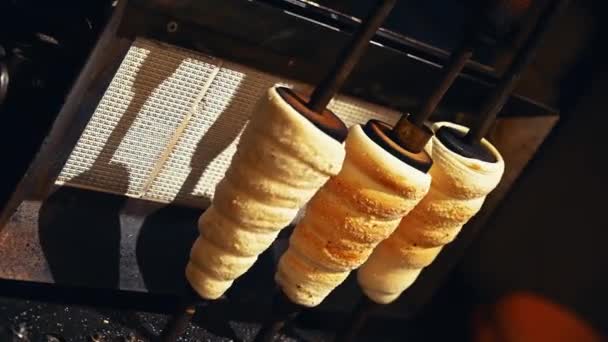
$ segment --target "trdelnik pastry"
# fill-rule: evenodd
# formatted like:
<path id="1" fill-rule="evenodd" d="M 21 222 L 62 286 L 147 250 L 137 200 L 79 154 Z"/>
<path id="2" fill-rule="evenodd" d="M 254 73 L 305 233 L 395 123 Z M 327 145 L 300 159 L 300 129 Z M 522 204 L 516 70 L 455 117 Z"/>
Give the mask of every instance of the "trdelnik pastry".
<path id="1" fill-rule="evenodd" d="M 487 162 L 464 157 L 450 150 L 435 135 L 426 147 L 434 162 L 429 172 L 432 178 L 431 189 L 422 201 L 402 220 L 397 229 L 390 237 L 379 244 L 370 257 L 358 271 L 358 281 L 366 295 L 375 302 L 383 304 L 392 302 L 415 281 L 422 269 L 432 262 L 444 246 L 455 238 L 465 223 L 479 211 L 487 196 L 501 180 L 504 169 L 504 162 L 498 150 L 484 138 L 481 143 L 495 158 L 496 162 Z M 462 132 L 468 131 L 465 127 L 443 122 L 433 125 L 434 132 L 443 126 L 448 126 Z"/>
<path id="2" fill-rule="evenodd" d="M 186 271 L 186 275 L 192 287 L 205 299 L 217 299 L 229 288 L 235 279 L 247 271 L 255 262 L 259 254 L 269 247 L 283 227 L 291 223 L 298 211 L 329 178 L 339 172 L 345 155 L 344 145 L 321 130 L 301 114 L 282 97 L 277 87 L 272 87 L 259 103 L 251 120 L 245 129 L 225 178 L 218 184 L 212 203 L 199 220 L 200 235 L 194 244 Z"/>
<path id="3" fill-rule="evenodd" d="M 378 243 L 389 236 L 397 226 L 401 218 L 409 212 L 426 194 L 430 185 L 430 177 L 426 174 L 398 159 L 368 137 L 360 125 L 355 125 L 350 129 L 346 142 L 346 158 L 339 174 L 328 181 L 312 199 L 307 208 L 305 215 L 296 227 L 290 239 L 289 248 L 280 259 L 275 279 L 283 292 L 293 303 L 309 307 L 317 305 L 355 269 L 365 261 Z"/>

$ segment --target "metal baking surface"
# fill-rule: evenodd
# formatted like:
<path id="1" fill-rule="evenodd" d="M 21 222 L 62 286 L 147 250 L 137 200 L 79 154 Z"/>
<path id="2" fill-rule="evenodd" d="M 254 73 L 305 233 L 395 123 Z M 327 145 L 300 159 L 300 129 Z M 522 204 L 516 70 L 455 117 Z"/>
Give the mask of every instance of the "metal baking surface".
<path id="1" fill-rule="evenodd" d="M 0 297 L 0 341 L 28 341 L 61 342 L 71 341 L 130 342 L 156 341 L 167 321 L 167 316 L 159 313 L 129 310 L 120 311 L 103 308 L 78 305 L 65 305 Z M 260 324 L 265 308 L 261 307 L 254 312 L 245 308 L 236 308 L 223 305 L 216 305 L 206 308 L 196 315 L 179 341 L 252 341 L 260 328 Z M 333 341 L 336 327 L 312 318 L 304 312 L 297 321 L 297 326 L 291 327 L 275 337 L 274 341 L 281 342 L 312 341 L 318 342 Z M 391 324 L 383 321 L 384 325 L 374 324 L 374 329 L 370 329 L 359 335 L 359 341 L 402 341 L 407 340 L 420 341 L 422 336 L 428 340 L 429 332 L 420 324 L 397 322 Z"/>
<path id="2" fill-rule="evenodd" d="M 335 50 L 348 35 L 295 17 L 280 15 L 281 11 L 249 1 L 229 0 L 246 9 L 231 12 L 240 15 L 267 14 L 269 28 L 279 24 L 295 28 L 290 45 L 285 39 L 253 42 L 216 33 L 234 23 L 235 18 L 208 22 L 216 31 L 179 21 L 177 32 L 167 33 L 168 16 L 146 16 L 131 7 L 125 28 L 174 44 L 168 45 L 141 38 L 132 44 L 124 39 L 114 43 L 114 30 L 107 30 L 67 101 L 39 155 L 28 173 L 28 187 L 12 200 L 17 203 L 53 182 L 60 171 L 59 183 L 131 196 L 118 195 L 60 186 L 43 202 L 30 199 L 22 203 L 5 228 L 0 230 L 0 286 L 2 293 L 37 297 L 45 300 L 70 297 L 76 302 L 114 305 L 145 306 L 168 294 L 173 299 L 182 292 L 184 263 L 196 231 L 196 222 L 201 210 L 159 204 L 172 201 L 201 207 L 207 202 L 213 187 L 234 150 L 234 143 L 250 112 L 252 101 L 277 80 L 296 80 L 292 84 L 313 83 L 326 63 L 313 56 L 307 60 L 311 44 L 321 40 Z M 505 109 L 505 115 L 523 118 L 504 118 L 497 127 L 493 140 L 507 161 L 505 179 L 473 223 L 467 226 L 457 241 L 450 245 L 399 302 L 387 308 L 386 315 L 409 316 L 441 281 L 493 209 L 500 201 L 554 125 L 556 118 L 549 108 L 515 97 Z M 391 104 L 391 108 L 405 108 L 432 80 L 438 67 L 407 56 L 403 51 L 374 45 L 346 88 L 350 94 L 357 94 L 376 103 Z M 274 265 L 285 244 L 285 234 L 229 292 L 228 305 L 235 314 L 253 308 L 268 308 L 273 284 Z M 453 94 L 444 99 L 450 115 L 473 107 L 488 89 L 488 83 L 464 77 L 454 85 Z M 336 112 L 346 117 L 349 125 L 375 116 L 390 121 L 396 111 L 344 96 L 334 103 Z M 335 291 L 314 314 L 317 319 L 332 317 L 329 313 L 348 311 L 361 294 L 352 278 Z M 206 46 L 181 40 L 185 36 L 195 37 Z M 279 45 L 292 51 L 294 55 L 277 53 Z M 264 26 L 258 24 L 249 28 L 257 35 Z M 36 283 L 53 285 L 45 293 Z M 306 39 L 299 41 L 304 32 L 312 32 Z M 126 56 L 119 68 L 116 58 Z M 24 294 L 32 285 L 37 291 Z M 108 83 L 99 82 L 109 74 Z"/>
<path id="3" fill-rule="evenodd" d="M 171 202 L 196 207 L 206 207 L 213 194 L 216 184 L 220 181 L 229 165 L 241 132 L 253 113 L 258 99 L 266 94 L 267 89 L 276 84 L 282 84 L 308 91 L 308 86 L 223 60 L 173 46 L 138 38 L 130 48 L 61 173 L 55 183 L 166 203 Z M 329 106 L 349 126 L 375 118 L 393 124 L 400 117 L 397 111 L 344 96 L 337 96 Z"/>
<path id="4" fill-rule="evenodd" d="M 45 202 L 25 201 L 0 235 L 0 278 L 10 280 L 8 285 L 0 281 L 0 291 L 5 295 L 16 294 L 36 299 L 138 310 L 169 312 L 178 297 L 185 288 L 184 270 L 190 248 L 198 233 L 196 223 L 201 211 L 196 209 L 173 206 L 164 206 L 157 203 L 68 187 L 60 187 Z M 232 320 L 259 324 L 270 312 L 272 297 L 275 289 L 274 274 L 276 262 L 287 246 L 287 238 L 292 228 L 287 227 L 270 249 L 261 255 L 255 265 L 243 276 L 237 280 L 224 299 L 213 303 L 206 315 L 213 316 L 215 312 L 222 312 L 218 319 L 225 323 Z M 304 317 L 316 329 L 330 330 L 337 327 L 360 293 L 352 277 L 336 291 L 337 295 Z M 396 319 L 403 316 L 398 310 L 385 313 L 383 319 Z M 9 284 L 20 281 L 49 284 L 47 286 L 30 288 L 22 283 Z"/>
<path id="5" fill-rule="evenodd" d="M 0 278 L 15 281 L 38 282 L 73 288 L 108 289 L 163 296 L 176 296 L 183 292 L 185 282 L 183 273 L 191 245 L 197 235 L 197 220 L 202 210 L 158 203 L 116 195 L 60 186 L 44 201 L 24 201 L 0 235 Z M 556 122 L 555 116 L 517 119 L 501 119 L 493 133 L 492 140 L 501 151 L 506 162 L 505 176 L 500 186 L 492 194 L 475 220 L 464 228 L 458 239 L 447 247 L 435 263 L 426 269 L 418 282 L 394 305 L 386 307 L 382 317 L 409 317 L 427 301 L 479 230 L 492 211 L 500 202 Z M 286 228 L 269 250 L 262 255 L 252 269 L 236 282 L 228 294 L 229 307 L 268 307 L 274 286 L 273 275 L 277 259 L 285 249 L 290 228 Z M 334 292 L 315 312 L 316 317 L 329 317 L 333 314 L 347 312 L 361 294 L 352 276 Z M 154 300 L 148 298 L 132 306 L 149 305 Z M 95 298 L 94 291 L 88 297 Z"/>
<path id="6" fill-rule="evenodd" d="M 301 6 L 303 2 L 230 0 L 181 1 L 167 2 L 162 0 L 148 1 L 118 1 L 112 16 L 69 93 L 38 153 L 30 156 L 21 156 L 24 161 L 33 160 L 18 184 L 8 184 L 7 189 L 16 189 L 0 214 L 0 226 L 4 223 L 24 199 L 45 195 L 55 182 L 99 104 L 120 63 L 137 37 L 152 38 L 220 59 L 237 63 L 284 80 L 296 80 L 303 83 L 314 84 L 327 72 L 332 59 L 347 40 L 356 22 L 353 18 L 338 15 L 321 7 Z M 344 87 L 345 93 L 367 101 L 406 112 L 414 108 L 433 86 L 441 64 L 445 60 L 446 52 L 382 29 L 375 38 L 374 42 Z M 434 120 L 452 118 L 455 112 L 475 112 L 480 98 L 487 94 L 496 78 L 471 66 L 454 85 L 438 110 Z M 556 115 L 551 108 L 519 96 L 513 96 L 502 111 L 501 116 L 531 116 Z M 145 165 L 132 182 L 105 187 L 106 191 L 125 192 L 137 197 L 144 188 L 151 186 Z M 132 112 L 122 116 L 123 126 L 145 123 L 145 116 L 136 118 L 133 112 L 139 104 L 131 103 L 127 108 Z M 189 173 L 188 184 L 196 182 L 200 168 Z M 120 151 L 116 158 L 127 158 L 135 152 Z M 111 153 L 99 157 L 99 162 L 111 162 Z M 139 97 L 151 88 L 137 87 Z M 88 174 L 83 174 L 81 169 L 74 169 L 85 181 Z M 153 158 L 146 154 L 143 162 L 149 164 Z M 108 138 L 120 137 L 120 132 L 113 132 Z M 99 148 L 98 142 L 92 142 L 92 149 Z M 125 166 L 120 163 L 113 163 L 118 166 L 115 171 Z M 160 128 L 170 130 L 171 123 Z M 180 181 L 181 174 L 170 182 Z M 151 172 L 156 173 L 161 169 L 154 167 Z M 163 153 L 161 160 L 170 157 Z M 202 203 L 204 199 L 198 198 L 196 203 Z M 97 174 L 100 179 L 108 174 Z M 108 149 L 94 152 L 112 152 Z M 65 174 L 71 178 L 78 176 Z"/>

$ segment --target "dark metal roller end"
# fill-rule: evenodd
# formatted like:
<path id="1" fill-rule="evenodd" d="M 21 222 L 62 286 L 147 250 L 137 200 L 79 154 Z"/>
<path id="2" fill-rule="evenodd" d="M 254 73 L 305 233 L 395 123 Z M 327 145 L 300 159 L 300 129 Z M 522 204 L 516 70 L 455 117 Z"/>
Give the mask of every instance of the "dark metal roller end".
<path id="1" fill-rule="evenodd" d="M 437 139 L 438 139 L 449 149 L 453 152 L 464 157 L 478 160 L 490 163 L 495 163 L 497 160 L 494 154 L 486 148 L 478 141 L 469 142 L 465 134 L 451 127 L 443 126 L 435 134 Z"/>
<path id="2" fill-rule="evenodd" d="M 413 139 L 411 140 L 416 141 L 422 146 L 418 152 L 411 151 L 403 147 L 396 139 L 391 131 L 391 127 L 389 124 L 376 120 L 371 120 L 362 128 L 368 137 L 385 150 L 400 160 L 409 165 L 425 173 L 429 170 L 433 163 L 431 157 L 423 149 L 424 144 L 432 137 L 432 133 L 430 130 L 426 131 L 425 130 L 421 131 L 419 139 Z M 416 126 L 411 126 L 415 128 L 420 129 Z"/>
<path id="3" fill-rule="evenodd" d="M 297 111 L 322 131 L 339 142 L 345 142 L 348 133 L 348 129 L 342 120 L 335 115 L 332 111 L 325 109 L 320 113 L 318 113 L 308 108 L 303 98 L 299 96 L 291 89 L 283 87 L 279 87 L 277 90 L 278 94 L 290 105 Z"/>
<path id="4" fill-rule="evenodd" d="M 359 301 L 343 326 L 340 331 L 337 332 L 334 342 L 355 342 L 363 329 L 364 329 L 368 319 L 376 310 L 383 305 L 374 302 L 365 296 L 359 300 Z"/>
<path id="5" fill-rule="evenodd" d="M 256 342 L 272 342 L 275 338 L 277 334 L 281 332 L 286 325 L 295 319 L 300 312 L 305 309 L 305 307 L 294 303 L 280 290 L 278 290 L 273 297 L 272 310 L 271 314 L 261 328 L 253 341 Z"/>

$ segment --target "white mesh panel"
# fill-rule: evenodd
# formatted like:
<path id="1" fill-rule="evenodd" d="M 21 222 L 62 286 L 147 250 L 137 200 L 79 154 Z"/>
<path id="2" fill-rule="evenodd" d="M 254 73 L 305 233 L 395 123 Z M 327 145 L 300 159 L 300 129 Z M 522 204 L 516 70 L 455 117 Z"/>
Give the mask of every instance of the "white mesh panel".
<path id="1" fill-rule="evenodd" d="M 173 150 L 163 169 L 145 196 L 156 200 L 170 201 L 175 198 L 181 202 L 188 202 L 200 197 L 210 198 L 217 183 L 221 180 L 235 151 L 237 138 L 248 121 L 256 102 L 268 89 L 276 83 L 277 79 L 253 70 L 229 64 L 225 64 L 215 78 L 180 140 Z"/>
<path id="2" fill-rule="evenodd" d="M 197 97 L 203 91 L 212 71 L 217 68 L 212 59 L 190 53 L 185 50 L 174 48 L 166 48 L 149 41 L 139 40 L 132 46 L 107 90 L 58 179 L 58 183 L 62 183 L 135 196 L 139 196 L 160 155 L 167 145 L 179 124 L 196 104 Z"/>
<path id="3" fill-rule="evenodd" d="M 294 82 L 238 65 L 179 48 L 138 38 L 130 49 L 56 183 L 137 197 L 165 203 L 174 201 L 194 206 L 204 206 L 212 195 L 216 185 L 223 176 L 235 151 L 236 142 L 258 99 L 274 84 L 294 85 Z M 396 111 L 340 95 L 328 106 L 350 126 L 375 117 L 393 124 L 399 116 Z M 298 88 L 308 88 L 299 83 Z"/>

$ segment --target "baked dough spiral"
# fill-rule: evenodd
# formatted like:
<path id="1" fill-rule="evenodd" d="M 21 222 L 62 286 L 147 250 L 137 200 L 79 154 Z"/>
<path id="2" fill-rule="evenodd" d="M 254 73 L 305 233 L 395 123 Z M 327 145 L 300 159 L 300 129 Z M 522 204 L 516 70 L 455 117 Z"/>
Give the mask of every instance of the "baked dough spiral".
<path id="1" fill-rule="evenodd" d="M 401 218 L 405 215 L 424 197 L 430 186 L 430 176 L 402 162 L 371 140 L 358 124 L 350 129 L 346 142 L 346 158 L 339 174 L 328 181 L 315 195 L 307 206 L 305 215 L 296 227 L 290 239 L 289 248 L 280 259 L 275 279 L 286 296 L 295 303 L 308 307 L 316 306 L 356 268 L 364 262 L 378 243 L 389 236 L 397 226 Z"/>
<path id="2" fill-rule="evenodd" d="M 186 276 L 192 287 L 205 299 L 217 299 L 230 287 L 234 280 L 247 271 L 257 259 L 258 255 L 270 246 L 282 228 L 291 223 L 298 211 L 330 177 L 338 173 L 345 156 L 344 145 L 321 131 L 286 102 L 273 86 L 259 103 L 242 135 L 235 154 L 223 180 L 217 185 L 211 206 L 204 212 L 199 221 L 200 234 L 192 248 L 189 262 L 186 268 Z"/>
<path id="3" fill-rule="evenodd" d="M 358 271 L 358 282 L 367 296 L 375 302 L 383 304 L 392 302 L 415 281 L 422 269 L 432 262 L 444 246 L 453 240 L 467 221 L 479 211 L 487 196 L 498 184 L 504 172 L 504 162 L 499 152 L 485 139 L 481 142 L 496 158 L 497 162 L 491 163 L 463 157 L 453 152 L 444 145 L 434 136 L 426 147 L 433 160 L 433 165 L 429 171 L 432 178 L 431 189 L 427 195 L 401 222 L 396 230 L 390 237 L 379 244 L 370 257 Z M 449 126 L 463 132 L 469 131 L 464 126 L 441 122 L 433 126 L 434 132 L 443 126 Z"/>

